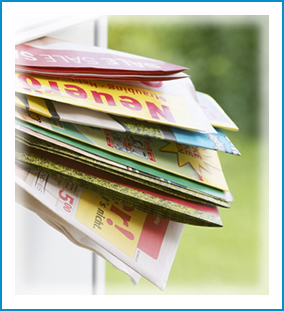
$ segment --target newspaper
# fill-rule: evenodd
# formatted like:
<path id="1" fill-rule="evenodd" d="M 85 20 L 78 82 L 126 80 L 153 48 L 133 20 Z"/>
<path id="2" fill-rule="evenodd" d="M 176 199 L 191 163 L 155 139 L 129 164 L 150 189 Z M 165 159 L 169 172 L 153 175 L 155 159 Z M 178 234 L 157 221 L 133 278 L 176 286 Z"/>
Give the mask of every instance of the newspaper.
<path id="1" fill-rule="evenodd" d="M 39 198 L 42 199 L 37 194 L 33 195 L 29 192 L 30 188 L 24 181 L 16 177 L 15 191 L 16 195 L 14 200 L 23 207 L 35 213 L 43 220 L 49 225 L 58 231 L 63 234 L 73 243 L 78 246 L 83 247 L 92 251 L 99 255 L 103 258 L 109 262 L 117 269 L 125 273 L 130 277 L 130 281 L 135 285 L 137 285 L 139 281 L 141 276 L 110 253 L 99 245 L 97 243 L 57 214 L 52 211 L 54 210 L 50 208 L 50 203 L 44 199 L 40 201 Z M 17 166 L 15 170 L 20 170 Z M 21 173 L 25 172 L 23 169 Z"/>
<path id="2" fill-rule="evenodd" d="M 75 185 L 69 182 L 49 175 L 41 171 L 24 169 L 16 166 L 16 184 L 24 190 L 29 195 L 25 201 L 21 195 L 19 202 L 34 211 L 48 223 L 78 245 L 90 249 L 106 259 L 116 267 L 129 275 L 135 285 L 138 280 L 137 274 L 141 275 L 162 290 L 165 288 L 168 277 L 178 246 L 184 225 L 147 214 L 125 205 L 120 204 L 109 198 Z"/>

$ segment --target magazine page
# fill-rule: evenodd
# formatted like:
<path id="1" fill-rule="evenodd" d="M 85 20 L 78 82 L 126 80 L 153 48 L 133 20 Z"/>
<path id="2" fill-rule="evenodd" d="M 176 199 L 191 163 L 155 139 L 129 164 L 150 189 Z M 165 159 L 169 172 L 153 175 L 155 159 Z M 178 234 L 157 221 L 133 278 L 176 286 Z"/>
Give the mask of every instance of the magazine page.
<path id="1" fill-rule="evenodd" d="M 85 72 L 87 71 L 96 72 L 106 71 L 110 73 L 114 73 L 121 72 L 125 73 L 138 72 L 142 74 L 163 74 L 180 72 L 188 69 L 188 68 L 165 62 L 131 54 L 94 46 L 56 39 L 48 37 L 45 37 L 40 39 L 28 42 L 28 43 L 15 46 L 15 60 L 16 66 L 38 67 L 48 69 L 57 69 L 58 71 Z"/>
<path id="2" fill-rule="evenodd" d="M 16 116 L 39 126 L 73 138 L 107 151 L 148 165 L 153 166 L 166 171 L 225 191 L 229 191 L 221 166 L 218 156 L 216 151 L 180 144 L 173 142 L 167 142 L 160 140 L 150 139 L 146 137 L 142 138 L 128 134 L 114 132 L 107 130 L 68 123 L 63 122 L 59 124 L 53 125 L 50 119 L 39 116 L 41 121 L 30 118 L 26 112 L 22 111 L 17 111 Z"/>
<path id="3" fill-rule="evenodd" d="M 42 98 L 19 93 L 15 93 L 15 102 L 16 106 L 26 110 L 54 120 L 59 121 L 96 127 L 134 134 L 141 136 L 151 137 L 163 140 L 172 141 L 186 145 L 190 145 L 202 148 L 210 149 L 237 155 L 241 154 L 225 134 L 219 130 L 216 130 L 216 133 L 205 133 L 171 127 L 125 117 L 111 115 L 88 109 L 57 102 Z"/>
<path id="4" fill-rule="evenodd" d="M 39 149 L 59 156 L 68 158 L 110 173 L 148 186 L 190 201 L 203 203 L 206 204 L 213 204 L 217 206 L 230 207 L 229 202 L 218 198 L 218 199 L 187 188 L 181 187 L 168 181 L 168 180 L 157 178 L 155 176 L 138 171 L 122 165 L 112 165 L 112 161 L 103 161 L 103 159 L 86 152 L 82 152 L 77 148 L 73 147 L 69 148 L 69 145 L 52 140 L 42 134 L 40 139 L 36 134 L 28 135 L 16 129 L 16 140 L 29 147 Z M 28 129 L 24 132 L 27 133 Z"/>
<path id="5" fill-rule="evenodd" d="M 66 104 L 38 97 L 26 95 L 19 93 L 15 93 L 15 102 L 16 106 L 41 115 L 42 116 L 53 119 L 53 120 L 85 125 L 90 126 L 109 129 L 120 132 L 126 132 L 125 128 L 118 122 L 114 120 L 111 116 L 105 113 L 88 109 Z"/>
<path id="6" fill-rule="evenodd" d="M 222 226 L 220 215 L 217 206 L 189 201 L 178 197 L 136 182 L 113 174 L 65 157 L 61 157 L 45 151 L 21 145 L 18 141 L 16 144 L 16 163 L 22 165 L 37 169 L 43 170 L 49 174 L 63 178 L 68 180 L 75 184 L 107 196 L 124 204 L 130 204 L 137 209 L 154 215 L 160 217 L 178 222 L 203 226 Z"/>
<path id="7" fill-rule="evenodd" d="M 68 144 L 63 141 L 58 140 L 54 138 L 35 131 L 30 128 L 24 126 L 19 124 L 15 123 L 16 137 L 14 138 L 19 139 L 19 134 L 21 138 L 21 140 L 26 139 L 24 140 L 28 140 L 28 145 L 32 144 L 30 138 L 24 137 L 24 133 L 28 135 L 33 137 L 38 138 L 37 143 L 38 146 L 42 145 L 41 144 L 40 140 L 45 143 L 45 147 L 46 149 L 46 144 L 50 143 L 53 149 L 57 147 L 55 146 L 59 146 L 67 149 L 72 152 L 73 151 L 81 154 L 91 159 L 93 159 L 97 161 L 98 162 L 102 162 L 111 166 L 113 166 L 127 170 L 128 168 L 127 166 L 100 156 L 95 154 L 79 148 L 75 146 Z"/>
<path id="8" fill-rule="evenodd" d="M 149 75 L 129 74 L 118 74 L 110 73 L 112 74 L 102 73 L 92 73 L 94 72 L 86 73 L 81 73 L 65 72 L 54 70 L 56 71 L 50 70 L 51 69 L 42 71 L 37 68 L 21 66 L 16 66 L 16 71 L 20 73 L 25 73 L 35 75 L 41 75 L 46 77 L 59 78 L 69 79 L 73 79 L 80 80 L 78 79 L 99 80 L 104 80 L 120 82 L 129 81 L 137 81 L 137 80 L 146 82 L 151 81 L 159 81 L 163 80 L 164 81 L 175 80 L 184 78 L 188 78 L 188 75 L 184 73 L 180 73 L 163 75 L 157 75 L 153 74 Z"/>
<path id="9" fill-rule="evenodd" d="M 212 97 L 207 94 L 199 92 L 195 92 L 197 93 L 199 103 L 203 111 L 207 117 L 211 124 L 211 125 L 219 128 L 223 128 L 228 130 L 237 131 L 239 130 L 235 123 L 233 122 L 220 106 Z"/>
<path id="10" fill-rule="evenodd" d="M 39 171 L 29 171 L 24 181 L 29 193 L 44 203 L 55 213 L 64 219 L 113 255 L 161 289 L 165 288 L 167 280 L 178 246 L 184 225 L 182 224 L 169 221 L 139 211 L 129 206 L 120 204 L 109 198 L 76 186 L 71 183 L 48 175 Z"/>
<path id="11" fill-rule="evenodd" d="M 199 105 L 194 87 L 189 79 L 182 79 L 178 82 L 174 80 L 163 83 L 162 87 L 157 91 L 152 90 L 146 84 L 144 88 L 107 81 L 101 81 L 61 79 L 54 79 L 49 77 L 15 73 L 15 86 L 16 92 L 36 96 L 93 110 L 120 116 L 128 117 L 160 124 L 162 124 L 209 133 L 216 133 Z"/>
<path id="12" fill-rule="evenodd" d="M 192 188 L 185 187 L 172 182 L 163 178 L 159 178 L 158 176 L 143 172 L 107 159 L 100 157 L 76 147 L 33 131 L 20 125 L 16 125 L 16 140 L 31 147 L 36 148 L 60 155 L 70 157 L 85 164 L 90 165 L 114 174 L 148 185 L 183 198 L 195 198 L 195 201 L 205 202 L 224 207 L 230 207 L 229 200 L 224 198 L 209 195 L 204 192 L 197 191 Z"/>
<path id="13" fill-rule="evenodd" d="M 201 183 L 173 174 L 166 172 L 168 171 L 161 170 L 153 166 L 151 166 L 117 155 L 96 147 L 57 133 L 45 129 L 37 126 L 31 123 L 26 122 L 20 119 L 15 118 L 16 126 L 22 125 L 23 127 L 38 133 L 42 134 L 66 144 L 77 148 L 84 151 L 103 158 L 101 161 L 108 160 L 115 162 L 120 165 L 126 166 L 127 170 L 131 170 L 135 171 L 140 174 L 149 175 L 154 178 L 166 181 L 170 183 L 186 189 L 192 190 L 198 193 L 204 194 L 210 196 L 223 200 L 228 201 L 227 195 L 228 191 L 220 190 L 214 187 L 211 187 Z M 22 127 L 17 127 L 20 129 Z"/>

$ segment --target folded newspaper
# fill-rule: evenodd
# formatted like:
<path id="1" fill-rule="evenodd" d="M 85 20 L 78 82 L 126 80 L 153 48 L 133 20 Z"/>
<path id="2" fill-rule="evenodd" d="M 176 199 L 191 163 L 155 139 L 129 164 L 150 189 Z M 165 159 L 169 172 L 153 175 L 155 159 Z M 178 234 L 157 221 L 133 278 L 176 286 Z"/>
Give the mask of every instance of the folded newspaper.
<path id="1" fill-rule="evenodd" d="M 183 224 L 163 219 L 140 211 L 130 206 L 121 204 L 107 197 L 75 185 L 68 181 L 51 176 L 45 172 L 16 166 L 16 185 L 25 192 L 17 191 L 16 201 L 37 213 L 41 218 L 76 244 L 91 250 L 104 258 L 117 268 L 128 274 L 134 284 L 138 282 L 140 274 L 162 290 L 165 288 L 172 264 L 176 253 L 183 229 Z"/>

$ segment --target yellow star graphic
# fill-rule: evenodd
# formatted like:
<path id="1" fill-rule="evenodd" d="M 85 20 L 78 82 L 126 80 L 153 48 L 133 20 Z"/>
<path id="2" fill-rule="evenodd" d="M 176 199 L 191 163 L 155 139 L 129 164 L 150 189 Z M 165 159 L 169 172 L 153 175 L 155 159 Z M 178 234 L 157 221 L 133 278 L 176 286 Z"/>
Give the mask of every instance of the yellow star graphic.
<path id="1" fill-rule="evenodd" d="M 188 164 L 190 165 L 197 175 L 200 181 L 206 181 L 213 178 L 214 173 L 218 179 L 218 177 L 223 177 L 223 175 L 219 160 L 216 151 L 214 151 L 198 147 L 185 145 L 174 142 L 168 142 L 167 145 L 159 149 L 161 152 L 174 153 L 177 155 L 177 163 L 180 168 Z"/>

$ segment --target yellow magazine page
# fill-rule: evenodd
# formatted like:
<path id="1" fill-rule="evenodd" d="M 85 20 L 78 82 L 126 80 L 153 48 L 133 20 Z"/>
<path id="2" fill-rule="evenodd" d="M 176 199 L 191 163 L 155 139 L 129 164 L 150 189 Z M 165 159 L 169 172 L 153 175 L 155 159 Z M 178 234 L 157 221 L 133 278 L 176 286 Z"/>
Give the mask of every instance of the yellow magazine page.
<path id="1" fill-rule="evenodd" d="M 185 85 L 184 94 L 172 94 L 172 88 L 176 85 L 170 84 L 165 84 L 166 88 L 161 92 L 150 89 L 145 86 L 144 88 L 131 85 L 122 84 L 106 81 L 91 80 L 55 79 L 51 77 L 47 77 L 32 75 L 15 73 L 16 92 L 32 95 L 89 109 L 126 117 L 130 117 L 155 123 L 168 125 L 186 129 L 210 132 L 215 132 L 198 105 L 196 95 L 193 96 L 188 88 L 190 85 Z"/>
<path id="2" fill-rule="evenodd" d="M 212 126 L 214 126 L 218 128 L 221 128 L 234 131 L 238 131 L 239 129 L 236 125 L 229 117 L 216 101 L 210 96 L 207 94 L 199 92 L 195 92 L 197 93 L 198 100 L 201 107 L 204 113 L 210 122 Z"/>
<path id="3" fill-rule="evenodd" d="M 106 150 L 110 152 L 160 169 L 222 190 L 229 191 L 221 166 L 218 156 L 217 151 L 180 144 L 173 142 L 168 142 L 156 139 L 149 139 L 143 137 L 122 133 L 80 125 L 63 122 L 53 123 L 47 118 L 41 117 L 37 114 L 37 118 L 32 118 L 24 111 L 16 110 L 16 117 L 41 127 L 88 144 L 100 149 Z"/>
<path id="4" fill-rule="evenodd" d="M 82 134 L 97 147 L 119 155 L 125 157 L 147 164 L 172 173 L 181 176 L 197 181 L 222 190 L 229 191 L 228 186 L 226 182 L 218 156 L 217 152 L 212 150 L 185 145 L 174 142 L 168 142 L 156 139 L 149 139 L 137 136 L 89 127 L 79 125 L 75 125 L 79 132 Z"/>
<path id="5" fill-rule="evenodd" d="M 110 129 L 115 131 L 126 132 L 125 128 L 118 122 L 108 114 L 102 112 L 79 107 L 42 98 L 35 96 L 26 95 L 21 93 L 15 93 L 15 106 L 26 110 L 30 113 L 36 113 L 47 118 L 51 118 L 55 121 L 61 121 L 82 124 L 90 126 L 95 126 L 97 127 Z"/>
<path id="6" fill-rule="evenodd" d="M 16 135 L 15 139 L 28 146 L 39 149 L 59 155 L 68 157 L 80 162 L 103 170 L 114 174 L 149 186 L 185 199 L 195 201 L 212 204 L 224 207 L 230 207 L 230 204 L 223 198 L 215 198 L 189 188 L 170 182 L 166 179 L 160 178 L 155 175 L 151 174 L 131 168 L 129 166 L 118 164 L 118 163 L 102 157 L 97 156 L 91 153 L 58 140 L 36 132 L 26 127 L 15 124 Z"/>

